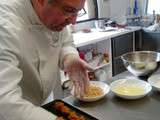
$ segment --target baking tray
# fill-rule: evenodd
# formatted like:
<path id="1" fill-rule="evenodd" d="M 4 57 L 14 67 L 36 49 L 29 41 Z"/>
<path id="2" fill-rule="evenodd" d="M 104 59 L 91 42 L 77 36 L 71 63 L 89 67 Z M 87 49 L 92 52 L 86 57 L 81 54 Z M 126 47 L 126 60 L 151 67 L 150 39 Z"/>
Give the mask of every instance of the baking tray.
<path id="1" fill-rule="evenodd" d="M 57 99 L 47 104 L 42 106 L 42 108 L 43 108 L 52 113 L 55 115 L 60 117 L 60 116 L 64 118 L 66 120 L 72 120 L 68 117 L 69 115 L 65 113 L 60 110 L 59 110 L 54 106 L 58 103 L 60 103 L 64 104 L 64 106 L 68 107 L 70 111 L 71 112 L 75 112 L 77 116 L 80 116 L 78 117 L 82 116 L 86 119 L 84 120 L 98 120 L 98 119 L 84 112 L 69 104 L 61 100 Z M 75 118 L 74 120 L 76 120 Z"/>

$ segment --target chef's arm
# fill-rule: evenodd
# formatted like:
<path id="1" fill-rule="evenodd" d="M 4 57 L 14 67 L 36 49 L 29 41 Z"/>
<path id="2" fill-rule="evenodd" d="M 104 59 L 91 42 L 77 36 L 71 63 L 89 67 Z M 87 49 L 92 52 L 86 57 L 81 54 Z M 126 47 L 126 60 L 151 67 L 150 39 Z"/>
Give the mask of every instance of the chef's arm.
<path id="1" fill-rule="evenodd" d="M 63 66 L 64 58 L 69 55 L 77 57 L 79 57 L 79 55 L 77 49 L 75 47 L 72 34 L 71 33 L 66 27 L 63 31 L 62 40 L 62 47 L 60 57 L 60 66 L 63 70 Z"/>
<path id="2" fill-rule="evenodd" d="M 15 56 L 8 52 L 3 52 L 2 48 L 1 50 L 0 48 L 0 115 L 6 120 L 56 120 L 56 116 L 48 112 L 40 107 L 34 105 L 28 101 L 22 98 L 22 93 L 21 88 L 19 85 L 20 81 L 21 81 L 23 76 L 23 72 L 18 68 L 18 63 Z"/>

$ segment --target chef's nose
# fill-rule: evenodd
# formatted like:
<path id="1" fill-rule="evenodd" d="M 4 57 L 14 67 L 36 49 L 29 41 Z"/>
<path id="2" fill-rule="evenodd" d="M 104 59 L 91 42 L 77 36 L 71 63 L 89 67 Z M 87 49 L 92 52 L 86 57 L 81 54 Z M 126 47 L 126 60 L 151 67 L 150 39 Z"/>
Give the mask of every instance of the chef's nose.
<path id="1" fill-rule="evenodd" d="M 76 24 L 76 22 L 77 16 L 73 16 L 71 19 L 71 24 L 74 24 L 72 25 Z"/>
<path id="2" fill-rule="evenodd" d="M 66 21 L 70 24 L 74 24 L 72 25 L 76 24 L 77 15 L 73 15 L 75 16 L 70 16 L 66 18 Z"/>

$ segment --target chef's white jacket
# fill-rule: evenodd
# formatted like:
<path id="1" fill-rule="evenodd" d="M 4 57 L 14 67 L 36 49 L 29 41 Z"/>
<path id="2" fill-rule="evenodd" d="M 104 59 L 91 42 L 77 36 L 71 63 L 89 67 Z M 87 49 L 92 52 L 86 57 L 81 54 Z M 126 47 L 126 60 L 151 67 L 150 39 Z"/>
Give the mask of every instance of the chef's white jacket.
<path id="1" fill-rule="evenodd" d="M 31 4 L 30 0 L 0 0 L 0 116 L 2 116 L 4 120 L 54 120 L 55 116 L 39 107 L 37 107 L 41 105 L 51 92 L 56 84 L 58 77 L 59 69 L 62 64 L 63 57 L 67 54 L 78 54 L 73 44 L 73 40 L 71 34 L 65 29 L 61 32 L 53 32 L 46 28 L 41 22 L 35 12 Z"/>

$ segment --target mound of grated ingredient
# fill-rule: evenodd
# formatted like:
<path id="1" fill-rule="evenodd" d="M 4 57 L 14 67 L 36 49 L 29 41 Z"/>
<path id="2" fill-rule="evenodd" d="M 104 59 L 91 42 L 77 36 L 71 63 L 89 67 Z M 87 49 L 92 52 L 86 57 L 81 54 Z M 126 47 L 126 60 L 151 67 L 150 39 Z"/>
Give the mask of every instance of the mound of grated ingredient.
<path id="1" fill-rule="evenodd" d="M 84 95 L 83 97 L 94 97 L 101 96 L 103 94 L 103 90 L 98 86 L 94 85 L 90 85 L 88 90 Z"/>

